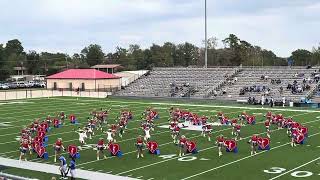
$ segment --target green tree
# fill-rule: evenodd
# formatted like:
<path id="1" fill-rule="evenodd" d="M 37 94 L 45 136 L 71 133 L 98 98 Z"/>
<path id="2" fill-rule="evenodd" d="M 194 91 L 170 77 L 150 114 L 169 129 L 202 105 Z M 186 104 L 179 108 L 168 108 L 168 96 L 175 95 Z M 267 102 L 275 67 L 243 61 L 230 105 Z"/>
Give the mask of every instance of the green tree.
<path id="1" fill-rule="evenodd" d="M 312 50 L 312 59 L 311 64 L 314 65 L 320 65 L 320 45 L 317 47 L 313 47 Z"/>
<path id="2" fill-rule="evenodd" d="M 29 51 L 26 55 L 26 63 L 23 65 L 27 68 L 28 74 L 41 74 L 43 71 L 42 67 L 41 69 L 40 55 L 41 54 L 39 54 L 35 51 Z"/>
<path id="3" fill-rule="evenodd" d="M 311 63 L 312 53 L 310 51 L 303 49 L 299 49 L 294 51 L 293 50 L 291 58 L 294 60 L 294 65 L 298 66 L 302 66 L 309 65 Z"/>
<path id="4" fill-rule="evenodd" d="M 120 47 L 116 47 L 116 52 L 113 56 L 114 60 L 115 63 L 120 64 L 122 65 L 128 69 L 129 62 L 128 57 L 128 50 L 124 48 Z"/>
<path id="5" fill-rule="evenodd" d="M 82 56 L 83 54 L 87 62 L 90 66 L 96 65 L 102 63 L 104 59 L 104 54 L 100 45 L 94 44 L 92 44 L 87 47 L 84 48 L 81 52 Z"/>
<path id="6" fill-rule="evenodd" d="M 230 59 L 232 64 L 237 66 L 243 63 L 241 57 L 241 53 L 240 40 L 236 35 L 232 34 L 230 34 L 229 37 L 228 37 L 223 40 L 222 41 L 226 48 L 228 48 L 232 50 L 234 52 L 231 54 L 235 54 L 232 59 Z"/>
<path id="7" fill-rule="evenodd" d="M 229 37 L 228 37 L 223 40 L 222 41 L 227 48 L 230 48 L 234 50 L 235 49 L 239 47 L 239 43 L 240 39 L 235 35 L 234 34 L 230 34 Z"/>
<path id="8" fill-rule="evenodd" d="M 127 64 L 128 68 L 128 69 L 132 70 L 136 70 L 137 68 L 138 62 L 141 62 L 143 59 L 143 52 L 139 45 L 135 44 L 131 44 L 130 46 L 129 44 L 128 57 L 128 63 L 127 61 L 128 65 Z"/>
<path id="9" fill-rule="evenodd" d="M 67 68 L 67 64 L 68 58 L 69 58 L 67 54 L 59 53 L 42 52 L 40 55 L 40 63 L 41 65 L 42 73 L 48 75 L 56 73 Z"/>
<path id="10" fill-rule="evenodd" d="M 0 81 L 4 80 L 9 77 L 10 73 L 13 70 L 10 70 L 7 64 L 8 62 L 6 61 L 5 50 L 5 49 L 1 43 L 0 46 Z"/>
<path id="11" fill-rule="evenodd" d="M 17 39 L 12 39 L 14 40 L 10 40 L 6 43 L 5 50 L 6 55 L 9 56 L 12 54 L 16 54 L 18 55 L 22 54 L 22 53 L 24 49 L 21 42 Z"/>
<path id="12" fill-rule="evenodd" d="M 72 57 L 71 57 L 69 62 L 70 62 L 69 68 L 89 68 L 89 65 L 88 65 L 84 56 L 80 54 L 76 53 L 74 53 Z"/>

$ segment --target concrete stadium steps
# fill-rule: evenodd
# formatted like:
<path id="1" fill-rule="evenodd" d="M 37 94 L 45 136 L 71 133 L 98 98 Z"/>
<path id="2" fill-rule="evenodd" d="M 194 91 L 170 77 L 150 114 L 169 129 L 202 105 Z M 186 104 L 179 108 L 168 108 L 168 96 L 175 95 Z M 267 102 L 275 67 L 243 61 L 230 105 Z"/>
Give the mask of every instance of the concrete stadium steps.
<path id="1" fill-rule="evenodd" d="M 309 91 L 305 91 L 302 93 L 296 94 L 292 94 L 291 91 L 286 89 L 286 88 L 289 83 L 292 84 L 295 79 L 299 83 L 297 84 L 302 84 L 304 78 L 308 78 L 313 73 L 315 69 L 303 69 L 299 68 L 295 69 L 285 68 L 272 68 L 243 68 L 241 72 L 237 76 L 238 80 L 234 85 L 225 86 L 222 90 L 228 92 L 224 95 L 225 99 L 242 99 L 250 97 L 254 97 L 260 100 L 263 92 L 257 93 L 259 92 L 246 92 L 245 95 L 239 95 L 240 89 L 246 86 L 251 86 L 255 85 L 264 86 L 271 89 L 269 96 L 275 99 L 280 99 L 285 96 L 287 100 L 300 101 L 303 96 L 304 98 Z M 282 83 L 278 84 L 272 84 L 270 79 L 280 79 Z M 295 77 L 295 73 L 305 73 L 304 77 Z M 261 80 L 262 75 L 268 76 L 268 80 Z M 283 89 L 283 93 L 281 95 L 279 90 L 282 85 Z M 311 90 L 317 83 L 313 83 L 308 85 L 311 85 Z"/>
<path id="2" fill-rule="evenodd" d="M 131 96 L 154 97 L 171 97 L 170 89 L 171 91 L 170 83 L 174 83 L 178 86 L 188 83 L 198 91 L 191 97 L 200 98 L 234 100 L 247 100 L 249 96 L 260 100 L 262 93 L 254 92 L 246 92 L 245 95 L 239 95 L 240 89 L 246 86 L 258 85 L 263 86 L 263 85 L 271 89 L 269 96 L 277 100 L 285 96 L 287 100 L 299 101 L 307 95 L 308 91 L 298 94 L 292 94 L 291 91 L 286 89 L 287 85 L 295 80 L 300 84 L 302 84 L 304 78 L 308 78 L 316 69 L 307 69 L 304 67 L 295 67 L 291 68 L 287 67 L 263 67 L 259 68 L 253 67 L 254 68 L 248 67 L 240 68 L 241 70 L 237 72 L 238 67 L 223 67 L 219 68 L 210 68 L 206 69 L 202 68 L 154 68 L 150 73 L 150 75 L 142 77 L 138 79 L 124 89 L 114 94 L 117 96 Z M 230 76 L 232 75 L 237 77 L 237 82 L 231 85 L 226 84 L 226 75 Z M 220 93 L 226 90 L 226 95 L 218 95 L 218 97 L 213 97 L 211 91 L 216 90 Z M 271 79 L 280 79 L 282 84 L 271 84 Z M 186 89 L 178 90 L 176 97 L 180 97 L 178 93 L 185 93 Z M 295 74 L 299 74 L 304 72 L 304 77 L 295 77 Z M 261 80 L 262 75 L 268 76 L 268 80 Z M 311 89 L 317 85 L 315 83 L 310 84 Z M 283 91 L 281 95 L 279 90 L 282 85 Z"/>
<path id="3" fill-rule="evenodd" d="M 197 92 L 192 96 L 203 98 L 207 93 L 205 91 L 215 86 L 225 79 L 225 75 L 229 75 L 234 72 L 234 68 L 210 68 L 206 69 L 200 68 L 154 68 L 150 73 L 150 75 L 139 79 L 126 88 L 126 89 L 116 93 L 116 95 L 123 96 L 132 96 L 130 95 L 139 96 L 161 96 L 170 97 L 171 93 L 170 83 L 174 83 L 178 86 L 188 83 L 190 86 L 194 87 Z"/>

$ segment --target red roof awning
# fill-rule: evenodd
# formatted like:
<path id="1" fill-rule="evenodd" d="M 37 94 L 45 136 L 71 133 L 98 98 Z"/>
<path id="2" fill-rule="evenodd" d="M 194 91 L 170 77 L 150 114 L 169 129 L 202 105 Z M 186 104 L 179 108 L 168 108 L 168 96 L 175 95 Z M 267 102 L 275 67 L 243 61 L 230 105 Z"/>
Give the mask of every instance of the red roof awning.
<path id="1" fill-rule="evenodd" d="M 117 79 L 121 77 L 119 77 L 115 75 L 107 73 L 94 69 L 70 69 L 65 71 L 46 77 L 48 78 L 46 79 Z"/>

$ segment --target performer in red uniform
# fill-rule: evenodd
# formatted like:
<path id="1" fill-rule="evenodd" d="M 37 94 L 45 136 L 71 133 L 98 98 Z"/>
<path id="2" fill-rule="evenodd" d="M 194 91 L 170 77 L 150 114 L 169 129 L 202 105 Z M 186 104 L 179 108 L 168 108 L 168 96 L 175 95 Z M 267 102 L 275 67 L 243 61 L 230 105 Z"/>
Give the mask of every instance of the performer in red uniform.
<path id="1" fill-rule="evenodd" d="M 101 159 L 100 158 L 100 154 L 102 154 L 105 160 L 106 159 L 107 159 L 106 155 L 104 153 L 104 149 L 106 149 L 106 147 L 104 143 L 104 139 L 103 138 L 99 138 L 97 145 L 96 144 L 97 150 L 97 154 L 96 152 L 97 156 L 97 160 Z"/>
<path id="2" fill-rule="evenodd" d="M 238 121 L 236 120 L 238 119 L 234 119 L 231 121 L 232 129 L 232 133 L 230 134 L 235 135 L 236 135 L 236 126 Z"/>
<path id="3" fill-rule="evenodd" d="M 271 135 L 270 130 L 270 120 L 266 120 L 264 124 L 265 124 L 266 131 L 267 133 L 267 137 L 270 138 L 270 133 Z"/>
<path id="4" fill-rule="evenodd" d="M 241 125 L 240 124 L 236 124 L 235 129 L 236 127 L 236 132 L 235 136 L 236 134 L 235 140 L 241 140 L 240 129 L 241 131 Z"/>
<path id="5" fill-rule="evenodd" d="M 252 155 L 256 154 L 256 150 L 258 143 L 257 144 L 258 138 L 258 137 L 255 133 L 251 138 L 248 143 L 250 143 L 251 147 L 251 155 Z"/>
<path id="6" fill-rule="evenodd" d="M 136 141 L 137 155 L 137 159 L 141 157 L 143 158 L 144 157 L 143 152 L 144 142 L 142 136 L 138 136 L 137 140 Z"/>
<path id="7" fill-rule="evenodd" d="M 179 141 L 179 157 L 183 156 L 185 154 L 186 148 L 186 144 L 187 140 L 185 136 L 183 135 L 182 135 Z"/>
<path id="8" fill-rule="evenodd" d="M 24 139 L 21 144 L 20 151 L 21 152 L 20 155 L 19 160 L 21 161 L 23 158 L 26 162 L 27 160 L 26 155 L 27 151 L 30 151 L 30 147 L 29 143 L 27 139 Z"/>
<path id="9" fill-rule="evenodd" d="M 218 153 L 219 157 L 223 155 L 222 153 L 222 149 L 224 145 L 224 138 L 222 134 L 221 135 L 217 137 L 216 143 L 218 147 Z"/>
<path id="10" fill-rule="evenodd" d="M 57 142 L 53 145 L 55 153 L 54 157 L 54 161 L 55 163 L 58 156 L 59 158 L 62 150 L 64 151 L 65 149 L 62 142 L 62 138 L 59 138 L 55 141 Z"/>

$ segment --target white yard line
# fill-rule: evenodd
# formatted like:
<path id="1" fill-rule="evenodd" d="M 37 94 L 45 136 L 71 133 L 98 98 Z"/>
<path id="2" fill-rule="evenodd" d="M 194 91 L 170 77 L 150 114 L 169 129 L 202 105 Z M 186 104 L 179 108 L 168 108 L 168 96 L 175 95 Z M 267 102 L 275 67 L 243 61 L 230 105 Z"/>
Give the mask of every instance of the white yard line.
<path id="1" fill-rule="evenodd" d="M 18 160 L 9 159 L 0 157 L 0 165 L 12 167 L 34 171 L 48 173 L 60 175 L 59 168 L 59 166 L 46 164 L 33 162 L 29 162 L 23 161 L 21 162 Z M 98 172 L 84 170 L 78 169 L 76 171 L 76 178 L 89 179 L 95 180 L 100 179 L 108 179 L 115 180 L 115 179 L 119 180 L 124 179 L 122 180 L 135 179 L 133 178 L 124 177 Z"/>
<path id="2" fill-rule="evenodd" d="M 307 165 L 316 161 L 320 159 L 320 157 L 318 157 L 301 165 L 297 167 L 283 173 L 268 180 L 272 180 L 277 179 L 282 176 L 287 174 L 298 169 Z"/>
<path id="3" fill-rule="evenodd" d="M 150 104 L 157 105 L 164 105 L 177 106 L 181 106 L 200 107 L 205 107 L 224 108 L 229 108 L 240 109 L 244 109 L 263 110 L 272 110 L 283 111 L 302 112 L 320 112 L 320 111 L 312 110 L 293 109 L 279 108 L 263 108 L 259 107 L 259 108 L 250 107 L 232 106 L 228 106 L 212 105 L 208 105 L 190 104 L 170 103 L 164 103 L 144 102 L 125 102 L 109 100 L 108 99 L 104 102 L 114 102 L 126 104 L 143 104 L 152 105 Z M 74 99 L 65 99 L 53 98 L 51 99 L 56 99 L 66 101 L 74 101 Z M 78 101 L 88 101 L 97 102 L 100 100 L 91 100 L 81 99 Z"/>
<path id="4" fill-rule="evenodd" d="M 180 157 L 175 157 L 173 158 L 172 158 L 161 161 L 149 164 L 150 165 L 141 166 L 137 168 L 136 168 L 126 171 L 116 174 L 116 175 L 120 175 L 125 174 L 129 172 L 135 171 L 141 169 L 155 165 L 166 162 L 172 160 L 179 158 Z M 211 149 L 217 146 L 211 146 L 213 147 L 209 147 L 204 149 L 199 150 L 199 152 L 205 151 L 209 149 Z M 311 121 L 303 123 L 304 124 L 306 124 L 314 122 L 320 121 L 320 120 L 313 120 L 315 121 Z M 249 138 L 252 136 L 247 136 L 249 137 L 246 137 L 240 140 L 241 141 Z M 272 131 L 271 132 L 282 130 L 281 129 L 277 129 Z M 265 132 L 257 134 L 258 135 L 264 134 L 267 132 Z M 316 133 L 318 134 L 313 134 L 315 135 L 320 134 L 320 133 Z M 281 147 L 285 145 L 280 145 Z M 187 156 L 191 154 L 187 154 L 186 156 Z M 313 136 L 312 134 L 310 137 Z M 285 144 L 290 144 L 288 143 L 287 143 Z M 263 151 L 261 152 L 266 152 L 264 151 Z M 274 147 L 273 149 L 275 149 Z"/>
<path id="5" fill-rule="evenodd" d="M 182 179 L 180 180 L 184 180 L 188 179 L 204 174 L 221 168 L 227 166 L 241 161 L 247 159 L 257 156 L 257 155 L 265 153 L 270 151 L 290 144 L 290 142 L 272 148 L 268 151 L 261 151 L 254 155 L 247 156 L 231 162 L 224 164 L 220 166 L 218 166 L 214 168 L 209 169 L 205 171 L 192 175 Z M 296 168 L 290 171 L 287 171 L 287 172 L 275 177 L 269 180 L 272 180 L 288 173 L 295 170 Z M 308 137 L 312 137 L 320 134 L 320 133 L 316 133 L 311 135 Z M 303 165 L 306 165 L 312 163 L 310 162 L 307 163 Z M 313 162 L 320 158 L 320 157 L 315 160 L 311 161 Z M 297 167 L 297 168 L 301 168 L 299 167 L 301 166 Z M 301 167 L 303 167 L 302 165 Z"/>

